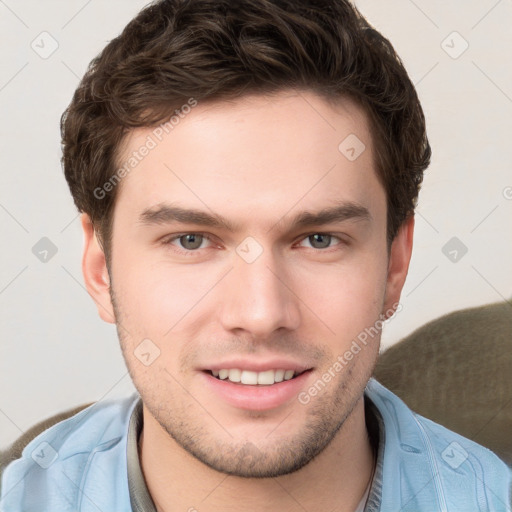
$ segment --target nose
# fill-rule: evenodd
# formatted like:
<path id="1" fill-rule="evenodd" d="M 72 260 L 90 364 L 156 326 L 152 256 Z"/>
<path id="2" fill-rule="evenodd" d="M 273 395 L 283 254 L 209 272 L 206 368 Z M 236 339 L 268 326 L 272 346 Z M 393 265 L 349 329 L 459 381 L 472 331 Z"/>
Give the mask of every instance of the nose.
<path id="1" fill-rule="evenodd" d="M 266 249 L 256 260 L 249 263 L 236 255 L 234 267 L 225 280 L 220 309 L 221 323 L 226 331 L 243 330 L 251 334 L 255 338 L 266 339 L 275 331 L 281 328 L 292 330 L 297 329 L 300 323 L 300 300 L 289 277 L 291 273 L 285 268 L 285 262 L 277 261 L 270 249 Z"/>

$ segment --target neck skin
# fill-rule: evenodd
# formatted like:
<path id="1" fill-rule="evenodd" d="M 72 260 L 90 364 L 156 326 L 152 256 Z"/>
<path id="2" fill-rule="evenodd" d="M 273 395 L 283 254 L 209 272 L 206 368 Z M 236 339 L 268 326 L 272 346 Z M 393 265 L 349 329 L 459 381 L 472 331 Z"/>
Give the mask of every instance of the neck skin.
<path id="1" fill-rule="evenodd" d="M 371 479 L 374 465 L 374 458 L 365 423 L 364 398 L 361 397 L 351 414 L 327 448 L 302 469 L 294 473 L 275 478 L 261 479 L 249 479 L 231 476 L 212 470 L 183 449 L 167 434 L 144 406 L 143 411 L 144 426 L 140 436 L 139 453 L 142 470 L 149 490 L 158 512 L 193 511 L 205 512 L 223 510 L 228 511 L 243 510 L 249 512 L 265 510 L 270 512 L 319 511 L 353 512 L 359 503 Z"/>

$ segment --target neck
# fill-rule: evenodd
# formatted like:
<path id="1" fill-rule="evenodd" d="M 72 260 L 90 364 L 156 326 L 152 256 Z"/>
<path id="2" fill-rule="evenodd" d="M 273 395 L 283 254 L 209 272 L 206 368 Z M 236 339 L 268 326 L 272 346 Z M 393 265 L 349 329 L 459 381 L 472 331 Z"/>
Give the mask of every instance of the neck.
<path id="1" fill-rule="evenodd" d="M 144 425 L 140 440 L 140 457 L 142 469 L 150 493 L 159 512 L 190 511 L 244 510 L 250 512 L 264 510 L 285 512 L 299 510 L 317 511 L 334 510 L 341 512 L 353 512 L 364 494 L 373 474 L 374 456 L 368 437 L 365 423 L 364 400 L 362 396 L 352 412 L 327 448 L 300 470 L 290 474 L 274 478 L 249 479 L 223 474 L 208 467 L 184 450 L 167 434 L 144 406 L 143 411 Z"/>

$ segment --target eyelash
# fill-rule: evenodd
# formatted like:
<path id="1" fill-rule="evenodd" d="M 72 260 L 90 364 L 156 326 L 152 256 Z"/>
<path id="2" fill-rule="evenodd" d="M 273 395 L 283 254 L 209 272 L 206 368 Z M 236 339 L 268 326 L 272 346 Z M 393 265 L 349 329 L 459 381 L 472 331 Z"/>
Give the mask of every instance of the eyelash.
<path id="1" fill-rule="evenodd" d="M 332 247 L 328 247 L 324 249 L 320 249 L 310 248 L 313 250 L 319 252 L 329 253 L 336 249 L 339 245 L 347 245 L 347 242 L 342 238 L 331 233 L 321 232 L 313 232 L 302 236 L 299 240 L 300 242 L 314 235 L 330 236 L 334 239 L 338 239 L 340 243 Z M 173 241 L 177 240 L 186 235 L 199 235 L 210 242 L 214 243 L 213 239 L 208 234 L 199 232 L 187 232 L 171 236 L 161 241 L 164 246 L 171 246 Z M 192 256 L 198 253 L 201 249 L 190 250 L 180 249 L 175 246 L 172 247 L 174 251 L 181 255 L 188 256 Z"/>

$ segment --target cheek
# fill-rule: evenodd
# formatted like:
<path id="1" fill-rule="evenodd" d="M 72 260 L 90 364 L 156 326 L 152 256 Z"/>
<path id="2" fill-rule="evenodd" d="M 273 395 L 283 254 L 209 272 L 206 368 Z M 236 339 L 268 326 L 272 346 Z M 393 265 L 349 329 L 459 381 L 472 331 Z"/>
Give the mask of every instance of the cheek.
<path id="1" fill-rule="evenodd" d="M 367 255 L 361 254 L 354 258 L 356 261 L 324 268 L 318 267 L 314 273 L 303 277 L 302 282 L 296 282 L 298 294 L 317 316 L 335 333 L 337 338 L 341 337 L 345 339 L 357 335 L 360 330 L 375 322 L 381 312 L 382 305 L 385 293 L 386 271 L 385 263 L 370 253 Z"/>
<path id="2" fill-rule="evenodd" d="M 122 287 L 124 300 L 123 308 L 133 316 L 145 321 L 148 327 L 157 327 L 169 329 L 179 320 L 200 296 L 200 288 L 195 281 L 195 286 L 191 286 L 191 280 L 179 272 L 164 271 L 161 269 L 157 271 L 141 267 L 132 269 L 130 277 L 124 280 Z"/>
<path id="3" fill-rule="evenodd" d="M 210 293 L 226 270 L 209 265 L 171 264 L 163 259 L 150 258 L 142 252 L 136 256 L 133 252 L 130 258 L 119 258 L 114 279 L 116 293 L 122 314 L 126 322 L 128 331 L 138 338 L 148 338 L 161 341 L 164 346 L 169 340 L 186 331 L 187 337 L 193 336 L 199 325 L 198 319 L 208 307 L 211 313 L 214 295 Z"/>

